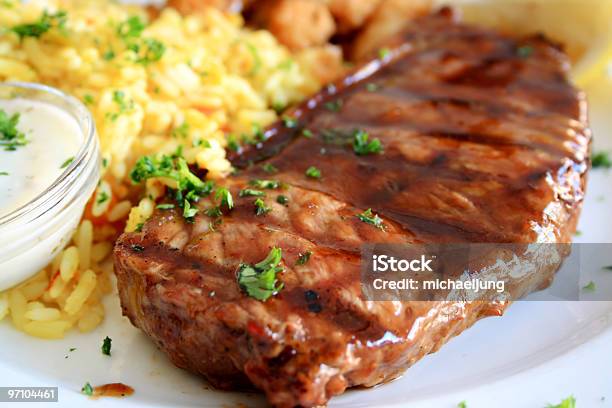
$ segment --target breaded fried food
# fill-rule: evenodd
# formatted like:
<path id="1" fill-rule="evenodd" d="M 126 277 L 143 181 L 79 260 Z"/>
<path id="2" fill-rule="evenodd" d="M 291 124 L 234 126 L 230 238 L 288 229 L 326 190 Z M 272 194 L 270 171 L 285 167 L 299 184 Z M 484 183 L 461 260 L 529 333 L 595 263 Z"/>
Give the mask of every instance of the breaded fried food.
<path id="1" fill-rule="evenodd" d="M 343 34 L 351 32 L 361 27 L 375 11 L 381 2 L 387 1 L 385 0 L 329 0 L 329 8 L 336 21 L 338 34 Z"/>
<path id="2" fill-rule="evenodd" d="M 253 23 L 270 31 L 283 44 L 293 50 L 300 50 L 310 47 L 322 45 L 329 41 L 336 29 L 335 21 L 325 1 L 321 0 L 259 0 L 253 7 Z"/>
<path id="3" fill-rule="evenodd" d="M 328 0 L 329 9 L 336 20 L 337 30 L 338 34 L 345 34 L 360 28 L 374 12 L 380 3 L 386 0 Z"/>
<path id="4" fill-rule="evenodd" d="M 204 8 L 209 7 L 213 7 L 221 10 L 239 13 L 243 11 L 250 4 L 254 2 L 254 0 L 167 0 L 167 6 L 174 8 L 182 14 L 189 14 L 200 11 Z"/>
<path id="5" fill-rule="evenodd" d="M 373 14 L 366 25 L 356 38 L 349 56 L 351 60 L 360 61 L 364 60 L 373 55 L 390 38 L 404 30 L 411 22 L 418 17 L 428 14 L 432 8 L 432 0 L 383 0 Z"/>
<path id="6" fill-rule="evenodd" d="M 417 17 L 430 13 L 433 0 L 218 0 L 169 0 L 168 5 L 185 14 L 196 12 L 211 6 L 225 10 L 237 12 L 244 11 L 249 24 L 269 30 L 282 44 L 294 51 L 325 45 L 337 34 L 344 48 L 346 41 L 352 42 L 348 48 L 353 51 L 348 56 L 350 60 L 363 60 L 372 55 L 375 50 L 384 46 L 385 40 L 398 33 Z"/>

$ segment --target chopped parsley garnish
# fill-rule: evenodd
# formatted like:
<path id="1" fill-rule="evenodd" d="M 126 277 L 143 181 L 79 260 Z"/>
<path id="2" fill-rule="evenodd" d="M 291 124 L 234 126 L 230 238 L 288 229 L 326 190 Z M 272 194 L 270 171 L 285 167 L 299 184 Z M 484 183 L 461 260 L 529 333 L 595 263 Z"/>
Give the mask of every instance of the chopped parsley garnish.
<path id="1" fill-rule="evenodd" d="M 150 38 L 140 38 L 146 27 L 145 22 L 138 16 L 133 16 L 118 25 L 116 31 L 117 35 L 125 44 L 127 49 L 134 53 L 134 62 L 144 65 L 155 62 L 160 60 L 165 52 L 166 48 L 164 44 L 158 40 Z"/>
<path id="2" fill-rule="evenodd" d="M 591 280 L 588 284 L 583 287 L 583 290 L 589 292 L 594 292 L 596 288 L 596 284 L 592 281 Z"/>
<path id="3" fill-rule="evenodd" d="M 67 13 L 64 11 L 60 11 L 50 14 L 45 10 L 39 20 L 33 23 L 21 24 L 13 27 L 11 30 L 15 33 L 22 39 L 26 37 L 31 37 L 38 38 L 40 37 L 54 27 L 62 29 L 64 28 L 67 20 Z"/>
<path id="4" fill-rule="evenodd" d="M 211 148 L 211 146 L 210 141 L 197 138 L 193 140 L 192 145 L 194 147 L 198 147 Z"/>
<path id="5" fill-rule="evenodd" d="M 357 218 L 361 220 L 362 222 L 370 224 L 382 230 L 384 230 L 384 226 L 383 221 L 378 215 L 374 214 L 370 208 L 368 209 L 362 213 L 357 215 Z"/>
<path id="6" fill-rule="evenodd" d="M 531 56 L 534 52 L 534 48 L 531 46 L 527 45 L 517 48 L 516 54 L 521 58 L 527 58 Z"/>
<path id="7" fill-rule="evenodd" d="M 277 280 L 277 274 L 283 271 L 283 268 L 279 265 L 282 258 L 282 249 L 274 247 L 269 253 L 267 257 L 262 261 L 254 265 L 245 264 L 241 264 L 238 270 L 237 277 L 238 283 L 242 289 L 250 296 L 258 300 L 263 301 L 278 293 L 283 287 L 283 283 Z"/>
<path id="8" fill-rule="evenodd" d="M 120 115 L 130 113 L 134 108 L 134 101 L 130 99 L 131 100 L 126 100 L 125 93 L 121 90 L 114 90 L 112 98 L 113 102 L 117 105 L 119 111 L 111 113 L 112 112 L 108 112 L 106 116 L 114 122 Z"/>
<path id="9" fill-rule="evenodd" d="M 181 125 L 173 129 L 171 133 L 171 136 L 175 137 L 179 137 L 186 138 L 189 136 L 189 125 L 187 122 L 183 122 Z"/>
<path id="10" fill-rule="evenodd" d="M 64 161 L 60 167 L 60 169 L 63 169 L 67 167 L 73 162 L 75 158 L 74 157 L 70 157 Z"/>
<path id="11" fill-rule="evenodd" d="M 612 167 L 612 161 L 609 156 L 608 152 L 605 152 L 601 151 L 603 152 L 598 152 L 593 155 L 592 160 L 592 167 L 595 168 L 605 168 L 607 169 Z"/>
<path id="12" fill-rule="evenodd" d="M 4 110 L 0 109 L 0 147 L 3 147 L 5 151 L 15 151 L 18 147 L 25 146 L 28 142 L 25 134 L 17 129 L 20 117 L 19 112 L 9 116 Z"/>
<path id="13" fill-rule="evenodd" d="M 102 354 L 109 356 L 111 355 L 112 339 L 107 336 L 106 336 L 103 341 L 101 348 Z"/>
<path id="14" fill-rule="evenodd" d="M 213 207 L 206 210 L 205 213 L 208 216 L 214 218 L 220 217 L 222 214 L 222 212 L 220 208 L 218 207 Z"/>
<path id="15" fill-rule="evenodd" d="M 135 244 L 133 244 L 132 246 L 131 244 L 131 249 L 136 252 L 143 252 L 145 248 L 143 246 Z"/>
<path id="16" fill-rule="evenodd" d="M 270 180 L 254 179 L 249 182 L 249 184 L 255 187 L 265 189 L 278 189 L 281 185 L 282 184 L 278 181 L 274 180 Z"/>
<path id="17" fill-rule="evenodd" d="M 165 52 L 166 46 L 161 42 L 155 39 L 149 38 L 142 39 L 142 43 L 137 43 L 129 45 L 128 48 L 136 54 L 135 62 L 139 64 L 146 65 L 160 60 Z"/>
<path id="18" fill-rule="evenodd" d="M 168 210 L 176 208 L 174 204 L 170 204 L 166 203 L 167 204 L 160 204 L 156 206 L 157 209 L 164 210 Z"/>
<path id="19" fill-rule="evenodd" d="M 289 199 L 286 196 L 282 195 L 278 195 L 276 199 L 277 203 L 278 203 L 282 205 L 286 205 L 289 203 Z"/>
<path id="20" fill-rule="evenodd" d="M 252 67 L 249 73 L 250 76 L 253 76 L 257 74 L 260 70 L 262 65 L 262 61 L 258 51 L 256 47 L 249 43 L 245 43 L 245 44 L 253 59 L 253 62 Z"/>
<path id="21" fill-rule="evenodd" d="M 0 176 L 8 176 L 9 174 L 9 173 L 5 171 L 1 171 L 0 174 Z"/>
<path id="22" fill-rule="evenodd" d="M 134 39 L 140 37 L 146 26 L 145 22 L 143 22 L 139 16 L 132 16 L 125 21 L 120 23 L 117 27 L 116 32 L 119 37 L 124 40 Z"/>
<path id="23" fill-rule="evenodd" d="M 313 166 L 311 166 L 305 171 L 305 175 L 308 177 L 312 178 L 317 179 L 321 178 L 321 171 L 317 168 Z"/>
<path id="24" fill-rule="evenodd" d="M 92 105 L 95 101 L 94 102 L 94 97 L 90 94 L 85 94 L 83 98 L 84 103 L 88 105 Z"/>
<path id="25" fill-rule="evenodd" d="M 258 216 L 264 215 L 271 211 L 272 210 L 270 207 L 266 206 L 265 202 L 260 198 L 258 198 L 254 201 L 255 209 L 255 214 Z"/>
<path id="26" fill-rule="evenodd" d="M 193 222 L 195 216 L 198 214 L 199 210 L 196 208 L 192 207 L 190 202 L 188 202 L 190 201 L 186 199 L 184 200 L 183 211 L 183 216 L 187 221 L 192 222 Z"/>
<path id="27" fill-rule="evenodd" d="M 71 348 L 70 347 L 68 351 L 70 352 L 72 352 L 78 349 L 73 347 L 72 347 Z"/>
<path id="28" fill-rule="evenodd" d="M 260 124 L 254 123 L 252 126 L 252 134 L 251 138 L 257 141 L 264 141 L 265 139 L 265 134 L 263 129 Z M 243 138 L 248 139 L 249 137 L 243 134 Z"/>
<path id="29" fill-rule="evenodd" d="M 83 387 L 82 386 L 81 393 L 82 393 L 88 396 L 92 396 L 94 391 L 94 390 L 90 383 L 88 382 L 87 381 Z"/>
<path id="30" fill-rule="evenodd" d="M 311 251 L 307 251 L 303 253 L 300 253 L 296 262 L 296 265 L 302 265 L 306 264 L 309 261 L 312 254 L 312 252 Z"/>
<path id="31" fill-rule="evenodd" d="M 556 405 L 549 404 L 545 407 L 547 408 L 576 408 L 576 399 L 572 396 L 570 396 L 562 401 L 558 404 Z"/>
<path id="32" fill-rule="evenodd" d="M 144 228 L 144 223 L 138 223 L 135 229 L 136 232 L 142 232 L 143 226 Z"/>
<path id="33" fill-rule="evenodd" d="M 107 51 L 103 53 L 102 58 L 106 61 L 110 61 L 115 58 L 116 55 L 115 55 L 114 51 L 110 50 Z"/>
<path id="34" fill-rule="evenodd" d="M 215 199 L 220 200 L 220 204 L 225 206 L 230 210 L 234 207 L 233 198 L 230 192 L 225 187 L 222 187 L 218 188 L 215 194 Z"/>
<path id="35" fill-rule="evenodd" d="M 353 147 L 355 154 L 359 155 L 378 154 L 382 152 L 382 146 L 380 141 L 377 137 L 369 142 L 369 134 L 362 130 L 356 130 L 354 133 Z"/>
<path id="36" fill-rule="evenodd" d="M 601 269 L 612 271 L 612 265 L 607 265 L 609 266 L 605 266 Z"/>
<path id="37" fill-rule="evenodd" d="M 336 99 L 338 100 L 330 101 L 325 103 L 324 106 L 327 110 L 334 112 L 338 112 L 342 109 L 343 103 L 342 99 Z"/>
<path id="38" fill-rule="evenodd" d="M 231 135 L 231 134 L 227 136 L 227 145 L 229 149 L 235 152 L 239 152 L 240 150 L 240 145 L 235 135 Z"/>
<path id="39" fill-rule="evenodd" d="M 239 191 L 239 197 L 262 197 L 266 194 L 262 191 L 251 189 L 246 188 Z"/>
<path id="40" fill-rule="evenodd" d="M 278 101 L 277 101 L 273 103 L 272 107 L 275 111 L 278 114 L 282 113 L 286 108 L 287 107 L 286 103 Z"/>
<path id="41" fill-rule="evenodd" d="M 313 136 L 313 132 L 311 130 L 307 129 L 303 129 L 302 131 L 302 135 L 307 138 L 312 138 Z"/>
<path id="42" fill-rule="evenodd" d="M 294 118 L 287 116 L 283 116 L 282 121 L 283 125 L 288 128 L 294 128 L 298 126 L 298 120 Z"/>
<path id="43" fill-rule="evenodd" d="M 369 92 L 374 92 L 378 90 L 380 86 L 375 83 L 369 83 L 367 84 L 366 85 L 366 90 Z"/>
<path id="44" fill-rule="evenodd" d="M 380 59 L 385 59 L 390 56 L 391 52 L 389 48 L 382 48 L 378 51 L 378 55 Z"/>
<path id="45" fill-rule="evenodd" d="M 110 198 L 109 194 L 105 191 L 101 191 L 97 196 L 96 203 L 98 205 L 100 205 L 109 200 Z"/>
<path id="46" fill-rule="evenodd" d="M 197 213 L 197 208 L 193 208 L 192 204 L 198 201 L 201 197 L 209 195 L 212 191 L 214 184 L 210 181 L 204 182 L 190 170 L 186 161 L 179 150 L 174 155 L 150 156 L 145 156 L 139 159 L 130 174 L 130 178 L 134 184 L 140 183 L 152 178 L 168 178 L 176 181 L 176 189 L 170 189 L 170 195 L 173 197 L 175 205 L 183 209 L 183 214 L 188 220 L 192 220 Z"/>
<path id="47" fill-rule="evenodd" d="M 278 170 L 275 166 L 270 163 L 267 163 L 262 166 L 263 171 L 264 171 L 267 173 L 274 173 L 278 172 Z"/>
<path id="48" fill-rule="evenodd" d="M 466 401 L 461 401 L 461 402 L 457 404 L 457 408 L 467 408 L 467 404 Z"/>

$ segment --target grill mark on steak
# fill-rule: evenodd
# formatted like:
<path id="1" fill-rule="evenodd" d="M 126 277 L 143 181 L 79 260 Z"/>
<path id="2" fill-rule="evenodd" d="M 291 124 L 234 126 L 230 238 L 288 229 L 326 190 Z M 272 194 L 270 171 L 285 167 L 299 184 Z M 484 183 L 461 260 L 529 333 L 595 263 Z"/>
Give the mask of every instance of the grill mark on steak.
<path id="1" fill-rule="evenodd" d="M 359 257 L 362 243 L 417 242 L 570 242 L 583 198 L 591 134 L 587 127 L 585 98 L 566 81 L 567 61 L 560 51 L 541 37 L 518 41 L 487 31 L 454 23 L 448 10 L 417 22 L 392 44 L 394 56 L 383 64 L 376 60 L 318 94 L 289 113 L 299 119 L 300 127 L 289 129 L 279 122 L 265 131 L 266 141 L 231 158 L 243 171 L 222 183 L 236 196 L 235 207 L 213 231 L 208 216 L 198 215 L 194 224 L 187 224 L 176 210 L 155 213 L 140 233 L 124 234 L 115 246 L 115 263 L 123 312 L 164 350 L 176 365 L 201 374 L 219 388 L 244 388 L 249 381 L 265 392 L 273 405 L 285 407 L 322 405 L 349 386 L 372 386 L 399 376 L 406 368 L 484 316 L 501 315 L 509 302 L 365 302 L 361 295 Z M 286 287 L 264 303 L 244 295 L 235 279 L 239 263 L 254 263 L 263 259 L 272 246 L 282 247 L 284 272 L 279 276 Z M 326 141 L 322 133 L 328 128 L 349 130 L 362 126 L 386 148 L 383 155 L 355 156 L 346 134 Z M 273 178 L 290 186 L 285 190 L 266 190 L 266 203 L 273 211 L 256 218 L 252 198 L 238 198 L 238 191 L 255 178 Z M 513 296 L 521 296 L 551 280 L 557 265 L 551 265 L 513 289 Z M 358 220 L 355 215 L 370 207 L 382 217 L 387 228 L 385 232 Z M 262 171 L 255 163 L 265 158 L 280 171 L 272 176 Z M 307 179 L 303 172 L 312 164 L 322 169 L 322 180 Z M 344 102 L 339 113 L 330 113 L 323 105 L 340 97 Z M 534 54 L 526 60 L 516 56 L 520 45 L 533 46 Z M 313 252 L 307 265 L 295 265 L 300 253 Z M 299 136 L 304 127 L 316 135 L 312 140 Z M 278 193 L 290 198 L 287 206 L 276 203 Z M 199 207 L 212 206 L 210 199 L 202 199 Z M 366 90 L 368 82 L 379 86 L 374 92 Z"/>

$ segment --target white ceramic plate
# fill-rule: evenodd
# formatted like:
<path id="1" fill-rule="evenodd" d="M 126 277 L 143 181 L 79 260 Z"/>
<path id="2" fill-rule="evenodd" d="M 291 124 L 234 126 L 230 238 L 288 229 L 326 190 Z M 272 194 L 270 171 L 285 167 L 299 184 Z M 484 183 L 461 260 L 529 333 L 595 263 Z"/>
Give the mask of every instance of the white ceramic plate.
<path id="1" fill-rule="evenodd" d="M 542 407 L 572 394 L 578 399 L 579 407 L 612 407 L 612 302 L 518 302 L 512 306 L 503 318 L 487 318 L 450 342 L 438 352 L 425 358 L 395 382 L 369 390 L 350 391 L 332 402 L 331 407 L 399 406 L 424 407 L 455 407 L 458 402 L 466 399 L 469 407 Z M 43 341 L 26 336 L 12 328 L 7 321 L 0 323 L 0 386 L 59 386 L 59 401 L 66 406 L 100 405 L 109 406 L 236 406 L 240 402 L 250 407 L 265 406 L 265 400 L 259 395 L 216 392 L 207 388 L 200 379 L 174 367 L 152 344 L 121 315 L 116 297 L 108 297 L 108 317 L 102 327 L 87 335 L 72 334 L 62 341 Z M 612 172 L 595 169 L 590 175 L 589 188 L 581 222 L 579 242 L 612 242 Z M 612 118 L 608 113 L 612 91 L 611 87 L 596 89 L 592 94 L 592 123 L 596 137 L 595 149 L 612 149 Z M 92 401 L 80 394 L 80 389 L 86 381 L 96 384 L 120 382 L 133 386 L 137 392 L 129 398 Z M 113 339 L 112 357 L 103 356 L 99 350 L 102 339 L 108 335 Z"/>
<path id="2" fill-rule="evenodd" d="M 520 302 L 513 305 L 503 318 L 487 318 L 450 342 L 438 352 L 425 358 L 395 382 L 369 390 L 350 391 L 332 401 L 331 407 L 396 406 L 452 408 L 465 399 L 469 408 L 507 407 L 511 408 L 542 407 L 549 403 L 555 403 L 572 394 L 576 397 L 580 408 L 612 407 L 612 302 Z M 0 322 L 0 386 L 58 386 L 61 406 L 115 406 L 120 407 L 169 406 L 232 407 L 242 403 L 249 407 L 265 406 L 265 400 L 259 395 L 216 392 L 207 388 L 200 379 L 174 367 L 152 344 L 121 315 L 116 297 L 109 297 L 107 318 L 102 327 L 87 335 L 72 334 L 62 341 L 43 341 L 26 336 L 12 328 L 8 321 Z M 612 171 L 594 170 L 590 176 L 587 196 L 580 225 L 581 236 L 577 238 L 577 242 L 612 242 Z M 612 103 L 612 86 L 601 85 L 591 92 L 592 126 L 596 135 L 595 150 L 612 150 L 612 117 L 609 113 Z M 122 382 L 135 387 L 136 393 L 129 398 L 93 401 L 80 394 L 81 387 L 86 381 L 96 384 Z M 105 335 L 113 339 L 112 358 L 101 355 L 100 344 Z M 32 406 L 40 407 L 48 404 L 37 403 Z"/>

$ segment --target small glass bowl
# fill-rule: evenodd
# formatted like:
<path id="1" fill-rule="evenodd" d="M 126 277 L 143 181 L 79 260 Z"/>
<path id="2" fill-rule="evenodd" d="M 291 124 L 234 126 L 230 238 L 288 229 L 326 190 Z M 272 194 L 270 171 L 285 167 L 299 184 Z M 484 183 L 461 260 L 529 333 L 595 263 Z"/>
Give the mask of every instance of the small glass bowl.
<path id="1" fill-rule="evenodd" d="M 101 161 L 99 143 L 93 118 L 85 106 L 78 100 L 54 88 L 33 83 L 7 82 L 0 84 L 0 99 L 11 99 L 16 97 L 49 103 L 63 110 L 75 119 L 81 130 L 81 145 L 73 161 L 49 187 L 31 201 L 10 213 L 0 217 L 0 291 L 7 289 L 31 277 L 51 262 L 70 240 L 73 233 L 77 227 L 86 205 L 96 187 L 100 177 Z"/>

